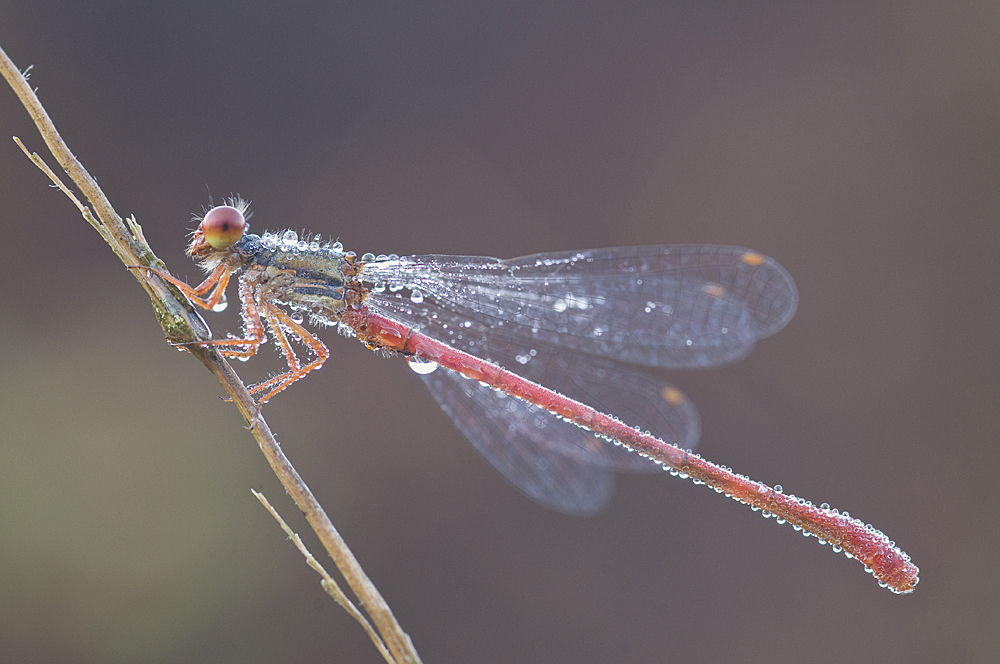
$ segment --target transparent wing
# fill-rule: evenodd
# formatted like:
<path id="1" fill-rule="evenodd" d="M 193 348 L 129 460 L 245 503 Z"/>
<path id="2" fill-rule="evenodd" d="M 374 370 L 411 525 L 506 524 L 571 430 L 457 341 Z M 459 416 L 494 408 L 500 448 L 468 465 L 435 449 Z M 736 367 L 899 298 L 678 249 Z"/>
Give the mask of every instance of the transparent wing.
<path id="1" fill-rule="evenodd" d="M 500 328 L 525 341 L 536 341 L 627 362 L 670 368 L 708 367 L 735 361 L 749 352 L 755 341 L 776 332 L 791 319 L 797 304 L 797 291 L 788 273 L 774 260 L 744 248 L 706 245 L 634 247 L 542 254 L 509 260 L 481 257 L 421 256 L 365 263 L 360 277 L 384 293 L 380 306 L 393 310 L 393 317 L 436 338 L 473 353 L 481 339 L 462 332 L 467 323 L 479 323 L 486 331 Z"/>
<path id="2" fill-rule="evenodd" d="M 594 435 L 566 422 L 559 420 L 544 410 L 515 398 L 503 396 L 450 370 L 440 369 L 422 378 L 444 411 L 473 445 L 500 473 L 504 478 L 531 498 L 545 506 L 572 515 L 589 515 L 600 511 L 610 499 L 613 489 L 613 476 L 609 469 L 555 451 L 546 441 L 558 439 L 568 446 L 578 446 L 581 453 L 585 453 L 587 439 L 598 441 Z"/>

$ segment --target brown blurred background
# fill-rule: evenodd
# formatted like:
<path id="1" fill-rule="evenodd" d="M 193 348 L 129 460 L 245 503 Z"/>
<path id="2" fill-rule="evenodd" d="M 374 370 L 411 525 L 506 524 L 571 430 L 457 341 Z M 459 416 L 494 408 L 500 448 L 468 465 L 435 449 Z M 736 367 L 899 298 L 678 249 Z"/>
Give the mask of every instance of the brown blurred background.
<path id="1" fill-rule="evenodd" d="M 401 360 L 384 360 L 327 330 L 332 361 L 266 407 L 269 422 L 429 662 L 990 662 L 1000 658 L 997 362 L 1000 136 L 1000 4 L 959 2 L 884 2 L 392 3 L 0 3 L 0 43 L 20 67 L 34 64 L 31 80 L 62 133 L 123 214 L 136 214 L 151 244 L 174 272 L 195 282 L 201 274 L 182 254 L 191 214 L 233 192 L 254 200 L 254 230 L 293 228 L 339 238 L 357 252 L 520 255 L 541 251 L 632 244 L 700 242 L 744 245 L 776 257 L 795 277 L 802 301 L 793 323 L 735 366 L 669 375 L 700 407 L 705 457 L 872 522 L 898 541 L 923 571 L 915 594 L 894 597 L 844 556 L 692 483 L 663 476 L 621 477 L 612 506 L 596 518 L 574 519 L 544 510 L 512 489 L 468 445 Z M 143 291 L 67 200 L 7 141 L 0 143 L 0 424 L 0 662 L 379 662 L 364 633 L 320 591 L 316 578 L 249 492 L 262 489 L 301 533 L 307 531 L 215 381 L 195 360 L 166 346 Z M 7 87 L 0 91 L 0 132 L 42 152 L 44 145 Z M 238 369 L 251 381 L 279 366 L 268 351 Z M 233 308 L 207 317 L 216 333 L 239 329 Z"/>

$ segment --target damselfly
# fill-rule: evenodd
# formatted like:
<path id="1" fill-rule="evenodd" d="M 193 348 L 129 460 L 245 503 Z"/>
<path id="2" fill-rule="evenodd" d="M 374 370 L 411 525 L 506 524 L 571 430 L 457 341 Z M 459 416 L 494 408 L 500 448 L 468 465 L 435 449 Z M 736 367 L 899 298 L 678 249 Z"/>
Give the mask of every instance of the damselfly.
<path id="1" fill-rule="evenodd" d="M 374 349 L 405 356 L 457 427 L 507 480 L 542 505 L 571 514 L 594 514 L 609 500 L 614 470 L 643 471 L 660 468 L 709 486 L 860 560 L 882 585 L 900 593 L 913 591 L 919 571 L 883 533 L 825 504 L 818 506 L 706 461 L 690 451 L 700 435 L 697 413 L 679 389 L 643 372 L 637 365 L 665 368 L 710 367 L 732 362 L 746 355 L 756 341 L 781 329 L 795 313 L 798 295 L 789 274 L 774 260 L 748 249 L 709 245 L 648 246 L 540 254 L 509 260 L 480 257 L 355 255 L 338 242 L 328 243 L 289 232 L 248 234 L 243 201 L 210 209 L 201 220 L 186 250 L 210 275 L 195 288 L 161 271 L 145 267 L 179 287 L 194 302 L 205 309 L 218 309 L 231 276 L 238 272 L 244 335 L 198 343 L 217 346 L 223 355 L 245 359 L 253 356 L 270 332 L 289 369 L 251 388 L 262 404 L 328 360 L 329 349 L 302 324 L 333 325 Z M 305 349 L 304 358 L 293 347 L 293 341 Z"/>

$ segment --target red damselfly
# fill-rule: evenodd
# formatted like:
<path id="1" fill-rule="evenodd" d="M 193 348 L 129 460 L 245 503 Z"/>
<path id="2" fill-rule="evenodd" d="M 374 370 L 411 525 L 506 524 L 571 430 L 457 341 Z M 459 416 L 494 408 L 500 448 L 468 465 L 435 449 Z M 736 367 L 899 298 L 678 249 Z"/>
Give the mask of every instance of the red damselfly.
<path id="1" fill-rule="evenodd" d="M 253 356 L 270 332 L 289 369 L 251 388 L 262 404 L 325 362 L 330 352 L 303 324 L 334 325 L 374 349 L 404 355 L 456 426 L 507 480 L 542 505 L 571 514 L 593 514 L 609 501 L 614 470 L 640 471 L 664 469 L 715 489 L 861 561 L 882 585 L 900 594 L 913 591 L 919 570 L 882 532 L 825 504 L 818 506 L 711 463 L 690 451 L 700 435 L 697 413 L 681 392 L 638 367 L 689 368 L 717 366 L 743 358 L 756 341 L 781 329 L 796 312 L 797 294 L 793 280 L 776 261 L 748 249 L 710 245 L 647 246 L 540 254 L 509 260 L 482 257 L 362 255 L 292 232 L 248 234 L 242 200 L 208 210 L 195 230 L 187 251 L 210 275 L 195 288 L 159 270 L 145 268 L 172 282 L 200 307 L 219 309 L 229 279 L 238 271 L 244 335 L 198 343 L 217 346 L 223 355 L 245 359 Z M 307 350 L 304 360 L 294 351 L 292 341 Z"/>

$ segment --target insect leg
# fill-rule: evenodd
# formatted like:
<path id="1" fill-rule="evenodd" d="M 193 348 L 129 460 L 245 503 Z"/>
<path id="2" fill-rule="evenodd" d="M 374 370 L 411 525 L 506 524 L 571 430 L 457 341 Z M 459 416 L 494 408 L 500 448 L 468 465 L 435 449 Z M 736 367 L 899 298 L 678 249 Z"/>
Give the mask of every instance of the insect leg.
<path id="1" fill-rule="evenodd" d="M 277 394 L 310 372 L 321 367 L 330 354 L 326 346 L 316 337 L 295 321 L 284 311 L 269 302 L 262 302 L 261 307 L 268 321 L 277 344 L 282 348 L 289 366 L 289 370 L 249 389 L 251 394 L 270 389 L 260 400 L 260 403 L 264 403 Z M 310 362 L 302 366 L 292 349 L 286 331 L 292 334 L 317 357 Z"/>

